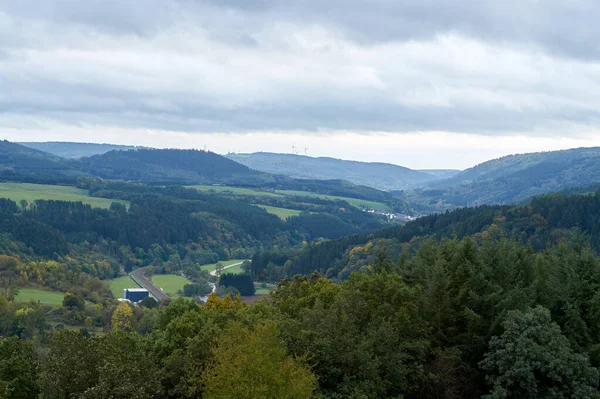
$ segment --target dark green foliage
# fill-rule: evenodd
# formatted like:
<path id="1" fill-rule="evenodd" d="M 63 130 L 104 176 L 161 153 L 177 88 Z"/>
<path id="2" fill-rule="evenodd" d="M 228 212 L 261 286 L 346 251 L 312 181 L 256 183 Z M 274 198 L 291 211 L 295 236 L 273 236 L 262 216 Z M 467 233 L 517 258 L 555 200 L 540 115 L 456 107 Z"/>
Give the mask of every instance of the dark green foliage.
<path id="1" fill-rule="evenodd" d="M 36 371 L 37 360 L 30 343 L 24 342 L 14 337 L 4 340 L 0 340 L 0 398 L 5 399 L 32 399 L 37 398 L 38 393 L 37 370 Z"/>
<path id="2" fill-rule="evenodd" d="M 202 296 L 209 294 L 211 291 L 212 293 L 212 288 L 206 280 L 202 283 L 198 283 L 188 284 L 184 285 L 183 293 L 185 297 Z"/>
<path id="3" fill-rule="evenodd" d="M 83 298 L 79 295 L 73 293 L 67 292 L 64 296 L 62 304 L 62 306 L 71 309 L 79 310 L 83 310 L 85 306 L 85 302 Z"/>
<path id="4" fill-rule="evenodd" d="M 499 336 L 492 337 L 489 351 L 480 365 L 488 374 L 488 378 L 493 385 L 493 392 L 486 397 L 493 399 L 508 398 L 566 398 L 583 399 L 600 398 L 598 390 L 598 371 L 589 365 L 587 356 L 577 353 L 572 349 L 567 338 L 562 334 L 559 326 L 551 321 L 550 312 L 540 306 L 523 312 L 511 310 L 503 324 L 504 332 Z"/>
<path id="5" fill-rule="evenodd" d="M 149 296 L 147 296 L 140 301 L 140 305 L 145 308 L 152 309 L 157 308 L 158 306 L 158 302 L 153 298 Z"/>
<path id="6" fill-rule="evenodd" d="M 219 285 L 223 287 L 234 287 L 239 291 L 242 296 L 251 296 L 255 294 L 255 288 L 251 276 L 246 274 L 240 274 L 238 275 L 226 273 L 221 275 L 219 279 Z"/>

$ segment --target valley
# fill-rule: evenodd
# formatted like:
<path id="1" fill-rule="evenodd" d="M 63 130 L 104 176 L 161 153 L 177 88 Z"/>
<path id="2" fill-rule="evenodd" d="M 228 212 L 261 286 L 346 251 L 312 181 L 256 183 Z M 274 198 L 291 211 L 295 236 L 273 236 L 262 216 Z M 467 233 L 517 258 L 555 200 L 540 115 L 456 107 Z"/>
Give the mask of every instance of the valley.
<path id="1" fill-rule="evenodd" d="M 563 341 L 563 349 L 584 359 L 597 359 L 589 348 L 598 332 L 587 306 L 595 307 L 595 294 L 600 288 L 600 204 L 595 149 L 518 156 L 492 161 L 460 172 L 440 170 L 429 173 L 433 178 L 401 191 L 385 191 L 340 180 L 303 179 L 254 171 L 229 159 L 204 151 L 123 149 L 67 159 L 4 142 L 0 189 L 0 336 L 17 335 L 21 342 L 41 342 L 53 354 L 60 346 L 90 345 L 89 351 L 114 339 L 128 339 L 128 349 L 106 349 L 105 353 L 124 361 L 119 353 L 135 353 L 149 365 L 148 372 L 163 374 L 182 361 L 186 370 L 193 369 L 198 359 L 183 357 L 177 348 L 211 354 L 215 338 L 228 334 L 246 337 L 236 351 L 247 350 L 248 338 L 259 331 L 263 340 L 269 328 L 276 328 L 281 344 L 289 345 L 289 356 L 303 356 L 308 349 L 318 362 L 309 368 L 326 398 L 354 388 L 366 396 L 384 397 L 401 391 L 411 398 L 437 384 L 454 387 L 455 380 L 441 382 L 437 364 L 451 360 L 456 367 L 472 370 L 459 377 L 472 385 L 464 387 L 467 397 L 475 397 L 488 389 L 481 364 L 498 353 L 491 343 L 510 338 L 503 331 L 530 318 Z M 402 365 L 416 388 L 370 383 Z M 152 294 L 136 304 L 118 300 L 125 289 L 143 286 Z M 199 389 L 182 368 L 172 379 L 188 389 Z M 377 371 L 368 377 L 354 371 L 356 359 Z M 348 368 L 342 379 L 329 370 L 341 367 Z M 168 384 L 157 378 L 156 390 L 170 389 Z M 157 353 L 168 362 L 163 364 L 151 360 Z M 595 368 L 583 362 L 580 369 L 592 373 Z M 403 215 L 403 219 L 391 219 L 387 214 Z M 149 387 L 145 379 L 134 386 Z"/>

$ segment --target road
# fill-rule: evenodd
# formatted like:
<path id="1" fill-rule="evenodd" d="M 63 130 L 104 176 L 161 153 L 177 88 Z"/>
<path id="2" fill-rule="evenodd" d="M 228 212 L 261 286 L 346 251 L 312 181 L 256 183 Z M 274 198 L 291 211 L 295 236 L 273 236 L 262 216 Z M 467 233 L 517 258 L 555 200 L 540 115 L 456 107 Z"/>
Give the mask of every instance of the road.
<path id="1" fill-rule="evenodd" d="M 236 266 L 238 266 L 244 263 L 244 261 L 243 261 L 241 262 L 240 262 L 226 266 L 222 269 L 222 272 L 230 268 L 232 268 Z M 215 276 L 216 276 L 216 270 L 214 270 L 210 272 L 210 275 Z"/>
<path id="2" fill-rule="evenodd" d="M 165 294 L 163 293 L 161 289 L 157 287 L 143 274 L 144 268 L 140 268 L 133 271 L 129 274 L 132 278 L 149 291 L 150 295 L 159 301 L 164 300 L 170 298 Z"/>

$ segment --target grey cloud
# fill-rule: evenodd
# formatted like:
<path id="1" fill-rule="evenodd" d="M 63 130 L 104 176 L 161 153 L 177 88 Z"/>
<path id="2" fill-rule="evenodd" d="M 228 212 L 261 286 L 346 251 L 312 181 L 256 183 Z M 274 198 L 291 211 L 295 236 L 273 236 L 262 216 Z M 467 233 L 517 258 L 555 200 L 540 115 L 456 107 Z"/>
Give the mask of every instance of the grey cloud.
<path id="1" fill-rule="evenodd" d="M 186 0 L 86 0 L 16 1 L 0 0 L 0 112 L 77 124 L 81 122 L 120 127 L 139 127 L 197 132 L 237 132 L 261 130 L 341 130 L 402 132 L 420 130 L 435 130 L 489 134 L 532 133 L 566 135 L 574 128 L 598 126 L 600 103 L 600 68 L 594 60 L 600 56 L 597 22 L 599 12 L 593 1 L 478 1 L 470 0 L 370 1 L 258 1 L 224 0 L 205 2 Z"/>

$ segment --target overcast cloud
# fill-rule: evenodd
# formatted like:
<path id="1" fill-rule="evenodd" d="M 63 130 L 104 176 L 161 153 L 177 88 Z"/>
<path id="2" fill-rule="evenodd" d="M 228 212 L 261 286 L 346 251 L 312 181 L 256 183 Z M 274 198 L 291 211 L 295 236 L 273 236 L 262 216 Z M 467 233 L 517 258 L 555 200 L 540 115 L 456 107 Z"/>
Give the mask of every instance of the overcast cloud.
<path id="1" fill-rule="evenodd" d="M 268 149 L 287 152 L 292 140 L 304 137 L 320 149 L 312 154 L 392 162 L 423 167 L 465 167 L 480 161 L 483 154 L 495 156 L 510 152 L 554 149 L 574 145 L 598 145 L 600 127 L 600 9 L 594 0 L 521 0 L 483 1 L 468 0 L 286 1 L 217 0 L 211 1 L 133 0 L 0 0 L 0 137 L 22 140 L 106 141 L 167 147 L 198 146 L 207 141 L 220 149 L 233 146 L 226 142 L 235 136 L 235 152 Z M 389 148 L 420 135 L 439 156 L 426 165 Z M 365 135 L 384 144 L 368 153 L 318 144 L 324 136 L 340 139 Z M 463 137 L 465 155 L 486 146 L 496 150 L 454 159 L 450 137 Z M 503 138 L 513 145 L 498 145 L 498 138 Z M 271 148 L 274 142 L 281 142 L 281 148 Z"/>

